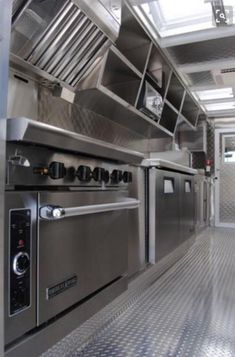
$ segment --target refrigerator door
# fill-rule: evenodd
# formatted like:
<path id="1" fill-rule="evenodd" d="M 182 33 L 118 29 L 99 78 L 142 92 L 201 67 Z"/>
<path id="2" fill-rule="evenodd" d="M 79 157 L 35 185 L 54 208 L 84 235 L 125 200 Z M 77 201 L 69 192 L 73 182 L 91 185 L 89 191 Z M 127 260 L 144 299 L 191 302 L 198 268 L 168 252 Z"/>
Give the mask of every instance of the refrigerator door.
<path id="1" fill-rule="evenodd" d="M 151 263 L 155 263 L 175 249 L 180 243 L 180 225 L 179 204 L 180 174 L 171 171 L 159 170 L 153 167 L 150 171 L 149 200 L 150 208 L 150 218 L 149 226 L 150 232 L 149 257 Z"/>

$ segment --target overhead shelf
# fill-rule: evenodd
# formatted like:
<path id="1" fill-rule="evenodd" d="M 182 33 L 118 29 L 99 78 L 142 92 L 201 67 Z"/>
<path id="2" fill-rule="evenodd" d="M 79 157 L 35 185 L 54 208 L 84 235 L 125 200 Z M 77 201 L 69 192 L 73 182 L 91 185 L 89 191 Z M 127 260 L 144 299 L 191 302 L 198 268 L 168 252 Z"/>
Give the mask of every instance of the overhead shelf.
<path id="1" fill-rule="evenodd" d="M 77 104 L 81 105 L 88 108 L 93 111 L 114 121 L 121 125 L 142 135 L 148 137 L 152 137 L 157 138 L 173 136 L 171 132 L 146 116 L 133 106 L 115 94 L 106 87 L 100 85 L 96 88 L 85 90 L 80 92 L 77 98 Z"/>
<path id="2" fill-rule="evenodd" d="M 191 129 L 196 127 L 199 108 L 191 96 L 189 95 L 179 77 L 171 68 L 167 60 L 158 48 L 156 44 L 152 42 L 138 21 L 127 6 L 124 4 L 122 13 L 123 17 L 121 29 L 116 45 L 111 47 L 104 58 L 93 70 L 80 85 L 77 100 L 78 104 L 106 117 L 129 129 L 149 138 L 169 136 L 173 136 L 176 130 L 177 125 L 183 123 Z"/>

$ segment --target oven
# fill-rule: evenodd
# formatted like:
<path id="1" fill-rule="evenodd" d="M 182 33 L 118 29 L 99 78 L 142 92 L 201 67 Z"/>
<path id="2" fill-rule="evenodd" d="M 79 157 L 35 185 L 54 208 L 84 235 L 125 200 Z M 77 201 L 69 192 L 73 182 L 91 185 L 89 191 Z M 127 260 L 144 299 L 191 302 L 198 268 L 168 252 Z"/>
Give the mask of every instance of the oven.
<path id="1" fill-rule="evenodd" d="M 5 196 L 6 227 L 5 256 L 7 257 L 5 267 L 5 311 L 6 343 L 8 344 L 58 319 L 69 311 L 109 286 L 126 277 L 128 269 L 128 238 L 134 231 L 133 220 L 129 218 L 131 212 L 139 207 L 140 201 L 130 196 L 130 187 L 133 174 L 129 165 L 117 161 L 107 160 L 41 146 L 12 142 L 8 142 L 7 147 L 8 164 L 7 173 L 7 188 Z"/>

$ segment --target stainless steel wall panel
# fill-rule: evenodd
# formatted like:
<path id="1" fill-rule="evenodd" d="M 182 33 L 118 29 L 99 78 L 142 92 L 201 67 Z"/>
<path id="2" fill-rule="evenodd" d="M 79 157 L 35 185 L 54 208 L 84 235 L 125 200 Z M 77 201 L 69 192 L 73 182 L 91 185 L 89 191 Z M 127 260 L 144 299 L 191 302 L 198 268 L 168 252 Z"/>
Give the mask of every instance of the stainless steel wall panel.
<path id="1" fill-rule="evenodd" d="M 38 84 L 26 76 L 22 77 L 20 73 L 14 71 L 14 72 L 10 71 L 8 90 L 9 95 L 8 98 L 8 102 L 7 117 L 26 117 L 37 120 L 38 116 Z"/>
<path id="2" fill-rule="evenodd" d="M 234 223 L 235 221 L 235 187 L 234 183 L 235 173 L 235 167 L 234 163 L 232 164 L 221 164 L 220 173 L 220 220 L 221 222 Z"/>
<path id="3" fill-rule="evenodd" d="M 38 120 L 45 123 L 57 126 L 61 128 L 109 142 L 116 145 L 125 147 L 144 152 L 147 152 L 147 147 L 148 143 L 144 136 L 142 136 L 117 124 L 106 118 L 79 106 L 65 101 L 57 97 L 52 96 L 51 91 L 43 87 L 40 87 L 39 92 L 39 115 Z"/>
<path id="4" fill-rule="evenodd" d="M 0 355 L 4 356 L 4 273 L 5 251 L 5 242 L 4 244 L 5 236 L 5 219 L 4 204 L 5 199 L 4 195 L 5 187 L 5 154 L 6 132 L 6 123 L 5 119 L 7 116 L 7 102 L 8 84 L 9 62 L 10 33 L 12 9 L 12 0 L 7 1 L 3 0 L 0 0 L 0 27 L 1 31 L 0 38 L 0 109 Z"/>

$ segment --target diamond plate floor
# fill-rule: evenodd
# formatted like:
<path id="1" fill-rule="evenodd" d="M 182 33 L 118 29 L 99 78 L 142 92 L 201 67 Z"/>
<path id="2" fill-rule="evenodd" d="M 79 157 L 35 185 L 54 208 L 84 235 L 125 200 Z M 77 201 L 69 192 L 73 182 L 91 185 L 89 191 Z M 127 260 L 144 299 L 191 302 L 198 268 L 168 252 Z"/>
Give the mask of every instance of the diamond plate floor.
<path id="1" fill-rule="evenodd" d="M 219 229 L 208 229 L 199 235 L 187 254 L 163 274 L 160 276 L 155 266 L 135 280 L 131 285 L 129 291 L 89 320 L 43 355 L 43 357 L 78 357 L 82 356 L 89 357 L 176 357 L 180 356 L 197 357 L 230 357 L 235 356 L 235 230 Z"/>

